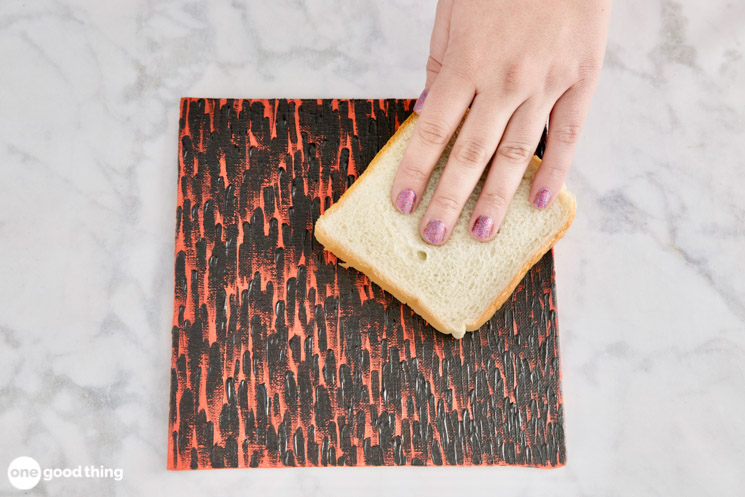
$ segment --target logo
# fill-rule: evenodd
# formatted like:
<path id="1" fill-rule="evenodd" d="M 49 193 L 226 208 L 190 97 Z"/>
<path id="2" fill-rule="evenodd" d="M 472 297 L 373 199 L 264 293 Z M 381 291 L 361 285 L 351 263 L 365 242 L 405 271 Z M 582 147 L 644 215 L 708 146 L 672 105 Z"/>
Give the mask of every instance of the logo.
<path id="1" fill-rule="evenodd" d="M 123 479 L 123 468 L 107 468 L 103 466 L 88 465 L 84 466 L 80 465 L 74 468 L 46 468 L 42 469 L 39 464 L 34 458 L 26 456 L 21 456 L 13 460 L 8 467 L 8 478 L 11 484 L 16 488 L 20 490 L 28 490 L 34 488 L 42 478 L 47 482 L 55 478 L 109 478 L 119 481 Z"/>
<path id="2" fill-rule="evenodd" d="M 39 463 L 33 458 L 26 456 L 21 456 L 13 460 L 8 467 L 8 477 L 11 484 L 16 488 L 20 490 L 28 490 L 34 488 L 41 479 L 42 473 Z"/>

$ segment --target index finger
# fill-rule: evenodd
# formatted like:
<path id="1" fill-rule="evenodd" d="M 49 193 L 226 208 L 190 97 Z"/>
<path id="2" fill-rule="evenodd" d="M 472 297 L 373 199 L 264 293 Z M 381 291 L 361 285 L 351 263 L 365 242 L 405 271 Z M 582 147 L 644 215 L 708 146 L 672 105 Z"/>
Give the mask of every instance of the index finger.
<path id="1" fill-rule="evenodd" d="M 432 172 L 445 147 L 462 119 L 475 94 L 475 88 L 469 81 L 443 66 L 427 96 L 404 155 L 399 165 L 392 185 L 391 196 L 392 202 L 400 212 L 407 214 L 416 209 Z"/>

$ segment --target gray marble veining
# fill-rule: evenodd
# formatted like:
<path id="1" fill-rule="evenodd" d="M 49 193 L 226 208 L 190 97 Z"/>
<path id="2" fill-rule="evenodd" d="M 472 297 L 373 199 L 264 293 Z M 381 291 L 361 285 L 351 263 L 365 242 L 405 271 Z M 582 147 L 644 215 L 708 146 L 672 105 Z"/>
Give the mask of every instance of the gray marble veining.
<path id="1" fill-rule="evenodd" d="M 745 485 L 742 463 L 745 458 L 745 326 L 745 3 L 725 1 L 618 0 L 614 5 L 605 66 L 567 184 L 579 199 L 576 222 L 555 249 L 568 461 L 566 468 L 544 471 L 518 468 L 237 470 L 172 473 L 165 471 L 173 275 L 178 100 L 183 96 L 248 97 L 416 97 L 422 88 L 434 6 L 408 0 L 272 2 L 135 0 L 126 2 L 4 0 L 0 5 L 0 397 L 0 468 L 22 454 L 33 457 L 44 467 L 101 466 L 124 469 L 122 480 L 58 478 L 38 483 L 31 495 L 101 494 L 142 495 L 260 494 L 347 495 L 350 488 L 361 494 L 495 489 L 504 495 L 739 495 Z M 0 494 L 20 493 L 2 476 Z"/>

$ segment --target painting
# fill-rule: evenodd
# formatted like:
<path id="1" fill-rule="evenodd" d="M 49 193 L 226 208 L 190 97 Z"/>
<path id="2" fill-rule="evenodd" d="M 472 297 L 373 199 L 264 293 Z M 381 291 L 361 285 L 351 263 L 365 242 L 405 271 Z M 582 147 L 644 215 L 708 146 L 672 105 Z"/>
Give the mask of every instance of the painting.
<path id="1" fill-rule="evenodd" d="M 404 465 L 440 466 L 515 465 L 545 468 L 562 466 L 566 463 L 553 258 L 551 250 L 529 271 L 505 304 L 483 327 L 460 340 L 438 333 L 423 319 L 356 270 L 343 265 L 313 238 L 314 221 L 347 190 L 414 108 L 414 99 L 183 99 L 180 106 L 174 272 L 174 296 L 167 468 L 174 470 L 224 468 Z"/>

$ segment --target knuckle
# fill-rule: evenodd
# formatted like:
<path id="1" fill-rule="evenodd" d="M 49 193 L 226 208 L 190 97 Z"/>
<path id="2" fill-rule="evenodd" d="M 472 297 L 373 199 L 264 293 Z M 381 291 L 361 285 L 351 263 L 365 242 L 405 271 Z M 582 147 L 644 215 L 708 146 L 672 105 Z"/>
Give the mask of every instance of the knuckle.
<path id="1" fill-rule="evenodd" d="M 404 170 L 405 176 L 418 182 L 423 182 L 427 181 L 429 177 L 429 173 L 425 170 L 417 166 L 409 165 Z"/>
<path id="2" fill-rule="evenodd" d="M 557 98 L 569 87 L 574 83 L 574 80 L 570 70 L 562 67 L 551 66 L 547 72 L 544 79 L 544 92 L 551 95 L 556 94 Z"/>
<path id="3" fill-rule="evenodd" d="M 601 62 L 594 58 L 588 58 L 581 61 L 577 67 L 576 73 L 577 77 L 577 81 L 590 81 L 594 79 L 599 73 L 601 69 Z"/>
<path id="4" fill-rule="evenodd" d="M 509 143 L 500 144 L 497 150 L 497 155 L 511 163 L 522 164 L 531 158 L 533 153 L 533 148 L 528 144 L 524 142 L 511 142 Z"/>
<path id="5" fill-rule="evenodd" d="M 478 72 L 479 64 L 479 60 L 471 50 L 461 50 L 450 52 L 449 57 L 443 63 L 447 65 L 448 72 L 448 76 L 463 84 L 472 84 L 473 75 Z"/>
<path id="6" fill-rule="evenodd" d="M 431 145 L 443 145 L 448 141 L 450 134 L 448 127 L 439 122 L 430 120 L 423 120 L 418 123 L 417 129 L 420 139 L 425 143 Z"/>
<path id="7" fill-rule="evenodd" d="M 450 194 L 439 194 L 433 197 L 432 202 L 435 206 L 443 210 L 453 212 L 458 212 L 461 207 L 460 201 Z"/>
<path id="8" fill-rule="evenodd" d="M 567 172 L 564 168 L 555 166 L 551 166 L 546 168 L 545 174 L 552 180 L 558 181 L 563 180 Z"/>
<path id="9" fill-rule="evenodd" d="M 552 93 L 559 88 L 559 82 L 560 78 L 555 69 L 551 68 L 546 74 L 544 81 L 544 85 L 543 85 L 545 93 Z"/>
<path id="10" fill-rule="evenodd" d="M 508 202 L 505 196 L 498 192 L 489 190 L 482 193 L 482 201 L 486 202 L 489 207 L 495 210 L 504 210 L 507 206 Z"/>
<path id="11" fill-rule="evenodd" d="M 476 169 L 485 166 L 489 154 L 482 141 L 470 139 L 472 140 L 465 140 L 461 143 L 456 143 L 454 155 L 458 162 L 470 169 Z"/>
<path id="12" fill-rule="evenodd" d="M 523 63 L 514 63 L 507 66 L 504 73 L 503 87 L 505 92 L 510 93 L 516 92 L 516 91 L 523 86 L 527 78 L 527 69 Z"/>
<path id="13" fill-rule="evenodd" d="M 579 139 L 581 131 L 581 126 L 574 124 L 570 124 L 559 126 L 554 132 L 554 137 L 557 142 L 567 145 L 572 145 L 576 144 Z"/>

